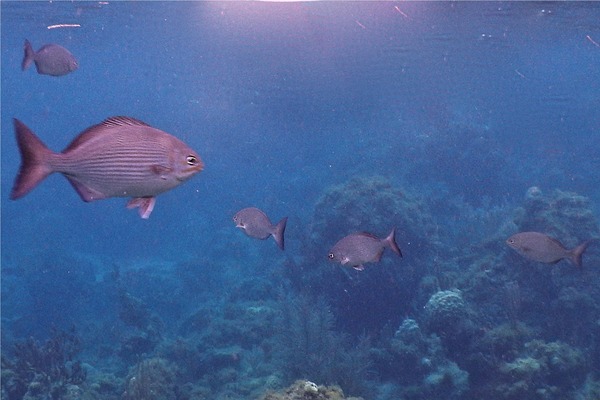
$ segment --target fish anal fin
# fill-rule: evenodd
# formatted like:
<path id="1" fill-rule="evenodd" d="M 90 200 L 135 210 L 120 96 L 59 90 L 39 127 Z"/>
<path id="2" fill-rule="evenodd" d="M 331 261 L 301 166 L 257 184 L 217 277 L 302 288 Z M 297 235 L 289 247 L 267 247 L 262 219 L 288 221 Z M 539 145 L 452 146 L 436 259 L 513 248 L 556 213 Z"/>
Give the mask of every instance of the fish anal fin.
<path id="1" fill-rule="evenodd" d="M 352 267 L 354 268 L 354 269 L 358 271 L 363 271 L 364 269 L 364 265 L 360 264 Z"/>
<path id="2" fill-rule="evenodd" d="M 106 195 L 94 189 L 89 187 L 82 183 L 78 181 L 73 177 L 67 177 L 68 181 L 73 187 L 79 195 L 84 202 L 89 202 L 104 199 L 108 197 Z"/>
<path id="3" fill-rule="evenodd" d="M 127 204 L 127 209 L 139 208 L 138 212 L 141 218 L 148 219 L 154 208 L 156 201 L 155 197 L 139 197 L 137 198 L 132 198 Z"/>

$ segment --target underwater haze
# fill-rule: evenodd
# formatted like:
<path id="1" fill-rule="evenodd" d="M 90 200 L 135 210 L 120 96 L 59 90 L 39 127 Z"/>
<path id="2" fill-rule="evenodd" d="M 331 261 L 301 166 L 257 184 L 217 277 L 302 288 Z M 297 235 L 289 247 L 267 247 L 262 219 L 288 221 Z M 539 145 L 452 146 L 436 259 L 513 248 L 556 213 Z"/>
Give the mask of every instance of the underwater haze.
<path id="1" fill-rule="evenodd" d="M 416 400 L 446 399 L 600 400 L 600 2 L 194 2 L 157 1 L 1 2 L 1 301 L 2 399 L 177 399 L 339 399 Z M 84 203 L 81 197 L 81 175 L 91 154 L 80 151 L 76 167 L 51 174 L 20 199 L 10 200 L 22 161 L 13 118 L 23 122 L 56 156 L 23 150 L 24 159 L 56 160 L 86 142 L 77 135 L 111 117 L 130 117 L 173 136 L 197 153 L 205 167 L 167 192 L 140 195 L 143 201 L 156 194 L 156 205 L 147 219 L 128 207 L 129 197 L 112 197 Z M 126 173 L 141 167 L 141 143 L 118 164 Z M 257 207 L 269 218 L 252 209 L 253 233 L 232 218 L 246 207 Z M 347 235 L 360 238 L 343 247 L 360 265 L 329 253 Z M 526 247 L 511 248 L 505 240 L 520 232 L 533 232 Z M 22 71 L 25 39 L 37 53 L 33 65 Z M 133 119 L 111 119 L 103 125 L 129 133 Z M 104 171 L 104 178 L 113 183 L 124 177 Z"/>

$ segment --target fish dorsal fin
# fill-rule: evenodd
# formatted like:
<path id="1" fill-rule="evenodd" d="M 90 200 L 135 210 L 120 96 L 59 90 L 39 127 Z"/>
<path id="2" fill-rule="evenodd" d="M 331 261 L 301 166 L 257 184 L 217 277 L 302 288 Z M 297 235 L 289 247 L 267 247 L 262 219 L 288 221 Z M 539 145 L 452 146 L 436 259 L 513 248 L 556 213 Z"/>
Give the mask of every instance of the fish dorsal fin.
<path id="1" fill-rule="evenodd" d="M 373 239 L 380 240 L 380 238 L 379 238 L 373 234 L 368 232 L 359 232 L 358 235 L 371 238 Z"/>
<path id="2" fill-rule="evenodd" d="M 149 127 L 150 125 L 134 118 L 123 116 L 117 116 L 108 118 L 100 123 L 92 126 L 86 129 L 82 132 L 70 143 L 68 147 L 63 150 L 64 154 L 78 147 L 84 143 L 102 133 L 104 129 L 129 126 L 138 126 Z"/>
<path id="3" fill-rule="evenodd" d="M 144 122 L 131 117 L 123 116 L 117 116 L 108 118 L 98 125 L 110 127 L 119 126 L 151 126 Z"/>

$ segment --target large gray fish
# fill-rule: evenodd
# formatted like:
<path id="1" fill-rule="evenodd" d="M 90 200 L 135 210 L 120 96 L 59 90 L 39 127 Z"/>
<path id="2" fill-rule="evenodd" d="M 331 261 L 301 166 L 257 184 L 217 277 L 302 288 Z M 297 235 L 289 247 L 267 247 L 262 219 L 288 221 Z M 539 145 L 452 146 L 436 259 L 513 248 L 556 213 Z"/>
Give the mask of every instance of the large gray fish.
<path id="1" fill-rule="evenodd" d="M 385 248 L 388 247 L 402 258 L 402 252 L 395 241 L 395 228 L 393 228 L 389 235 L 385 239 L 381 239 L 369 233 L 362 232 L 349 235 L 338 241 L 329 252 L 328 257 L 331 261 L 339 262 L 343 265 L 348 266 L 360 271 L 364 270 L 364 263 L 373 262 L 379 262 Z"/>
<path id="2" fill-rule="evenodd" d="M 139 207 L 139 215 L 145 219 L 149 217 L 155 204 L 155 196 L 179 185 L 203 169 L 203 164 L 198 154 L 181 141 L 170 134 L 154 128 L 138 120 L 127 117 L 113 117 L 87 129 L 77 136 L 63 152 L 56 153 L 48 149 L 40 139 L 25 125 L 19 119 L 14 119 L 16 137 L 22 159 L 21 167 L 15 181 L 10 197 L 16 199 L 23 197 L 51 173 L 58 172 L 64 175 L 85 202 L 114 197 L 132 197 L 127 206 L 129 208 Z"/>
<path id="3" fill-rule="evenodd" d="M 29 41 L 25 39 L 24 50 L 24 56 L 21 67 L 23 71 L 27 69 L 33 61 L 35 62 L 37 73 L 54 76 L 60 76 L 65 75 L 77 69 L 79 65 L 75 57 L 65 48 L 56 44 L 47 44 L 43 46 L 35 53 Z"/>
<path id="4" fill-rule="evenodd" d="M 590 243 L 590 241 L 586 241 L 573 249 L 569 250 L 564 247 L 559 241 L 542 233 L 536 232 L 522 232 L 511 236 L 506 241 L 507 245 L 515 250 L 524 257 L 535 261 L 552 264 L 556 263 L 563 259 L 568 259 L 577 266 L 582 267 L 582 255 Z"/>
<path id="5" fill-rule="evenodd" d="M 233 220 L 236 224 L 236 227 L 240 228 L 246 235 L 263 240 L 269 238 L 267 237 L 272 236 L 279 247 L 283 250 L 284 248 L 284 234 L 287 221 L 287 217 L 282 218 L 276 225 L 273 225 L 267 215 L 259 209 L 254 207 L 249 207 L 239 211 L 234 215 Z"/>

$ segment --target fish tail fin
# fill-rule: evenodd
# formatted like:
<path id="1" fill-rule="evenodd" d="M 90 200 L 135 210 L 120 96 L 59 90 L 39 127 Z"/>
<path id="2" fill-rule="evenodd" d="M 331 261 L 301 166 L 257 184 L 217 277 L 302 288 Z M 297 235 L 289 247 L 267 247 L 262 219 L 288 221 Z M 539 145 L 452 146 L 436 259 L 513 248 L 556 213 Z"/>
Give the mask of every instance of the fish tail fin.
<path id="1" fill-rule="evenodd" d="M 29 41 L 26 38 L 24 45 L 24 56 L 21 67 L 23 71 L 27 69 L 34 60 L 35 56 L 35 53 Z"/>
<path id="2" fill-rule="evenodd" d="M 286 227 L 286 225 L 288 217 L 283 217 L 277 224 L 274 228 L 272 235 L 277 244 L 281 250 L 284 250 L 284 235 Z"/>
<path id="3" fill-rule="evenodd" d="M 48 163 L 49 158 L 54 154 L 25 124 L 15 118 L 14 121 L 16 138 L 21 156 L 21 165 L 10 195 L 11 200 L 15 200 L 24 196 L 28 193 L 44 179 L 54 171 Z"/>
<path id="4" fill-rule="evenodd" d="M 393 251 L 401 257 L 403 257 L 402 253 L 395 240 L 395 226 L 390 233 L 384 240 L 385 244 L 389 246 L 392 251 Z"/>
<path id="5" fill-rule="evenodd" d="M 572 250 L 570 252 L 571 258 L 570 258 L 573 263 L 578 267 L 582 267 L 582 256 L 585 251 L 591 242 L 590 240 L 584 242 Z"/>

